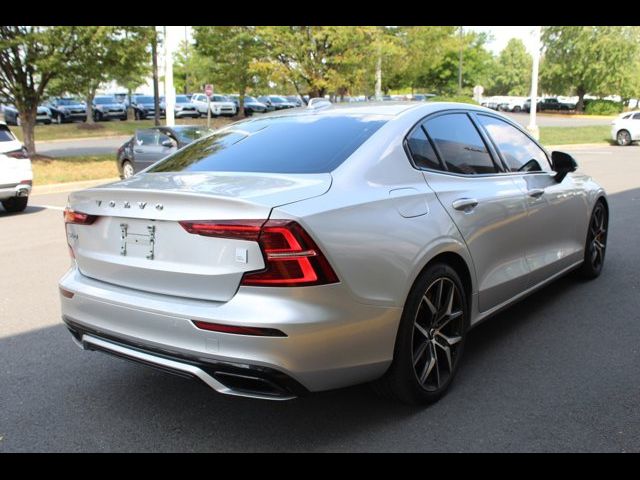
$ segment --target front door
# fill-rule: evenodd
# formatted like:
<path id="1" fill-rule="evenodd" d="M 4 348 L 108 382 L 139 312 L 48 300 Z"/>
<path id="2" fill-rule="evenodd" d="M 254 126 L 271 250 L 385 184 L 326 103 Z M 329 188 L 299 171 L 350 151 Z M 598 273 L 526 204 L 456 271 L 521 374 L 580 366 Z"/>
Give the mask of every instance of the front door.
<path id="1" fill-rule="evenodd" d="M 587 201 L 584 188 L 579 185 L 581 179 L 568 175 L 560 184 L 556 181 L 548 158 L 544 150 L 518 128 L 501 119 L 488 114 L 477 114 L 476 117 L 480 125 L 485 129 L 507 168 L 512 174 L 514 181 L 525 195 L 528 213 L 527 218 L 526 257 L 531 273 L 528 287 L 534 286 L 574 264 L 582 259 L 586 232 L 583 227 L 587 222 L 585 205 Z"/>

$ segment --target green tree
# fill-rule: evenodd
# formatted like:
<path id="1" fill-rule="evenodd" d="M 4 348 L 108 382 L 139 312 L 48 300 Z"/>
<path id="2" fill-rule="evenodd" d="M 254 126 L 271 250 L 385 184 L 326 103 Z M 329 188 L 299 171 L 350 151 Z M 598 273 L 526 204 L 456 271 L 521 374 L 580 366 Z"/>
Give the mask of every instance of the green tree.
<path id="1" fill-rule="evenodd" d="M 451 34 L 442 53 L 441 59 L 431 67 L 426 67 L 420 74 L 416 82 L 422 86 L 428 86 L 439 94 L 450 95 L 458 94 L 471 95 L 474 86 L 480 84 L 487 90 L 493 86 L 493 77 L 496 68 L 494 56 L 485 48 L 488 38 L 485 33 L 467 32 L 461 37 Z M 459 55 L 461 48 L 463 53 L 462 84 L 463 92 L 458 92 Z"/>
<path id="2" fill-rule="evenodd" d="M 442 68 L 444 60 L 448 60 L 447 56 L 459 51 L 459 40 L 456 35 L 457 28 L 452 26 L 410 26 L 403 28 L 405 43 L 407 63 L 403 76 L 405 86 L 410 86 L 412 90 L 418 89 L 435 90 L 442 86 L 433 84 L 435 73 Z"/>
<path id="3" fill-rule="evenodd" d="M 258 35 L 266 48 L 266 60 L 261 63 L 264 72 L 269 65 L 281 76 L 286 71 L 286 77 L 299 95 L 307 94 L 311 97 L 321 97 L 328 93 L 344 92 L 348 91 L 362 80 L 366 67 L 366 57 L 370 54 L 369 43 L 373 38 L 373 27 L 355 26 L 265 26 L 257 28 Z"/>
<path id="4" fill-rule="evenodd" d="M 148 46 L 153 27 L 85 26 L 77 27 L 81 43 L 74 56 L 68 59 L 64 75 L 59 77 L 52 86 L 53 92 L 58 93 L 65 92 L 82 96 L 87 105 L 87 122 L 92 123 L 94 120 L 92 104 L 98 88 L 105 83 L 112 80 L 120 81 L 126 87 L 135 88 L 143 82 L 145 75 L 148 71 L 149 61 Z"/>
<path id="5" fill-rule="evenodd" d="M 176 91 L 181 91 L 186 94 L 191 92 L 202 91 L 205 84 L 212 82 L 212 73 L 214 70 L 213 59 L 208 56 L 203 55 L 191 45 L 183 40 L 174 55 L 174 82 Z"/>
<path id="6" fill-rule="evenodd" d="M 211 60 L 206 64 L 211 70 L 212 82 L 219 88 L 237 91 L 240 97 L 239 101 L 241 114 L 244 110 L 244 97 L 248 88 L 251 84 L 253 75 L 252 66 L 257 60 L 261 59 L 264 53 L 264 44 L 260 39 L 255 26 L 196 26 L 192 29 L 195 42 L 195 50 L 202 56 Z"/>
<path id="7" fill-rule="evenodd" d="M 82 37 L 79 33 L 79 27 L 69 26 L 0 26 L 0 94 L 16 106 L 20 115 L 23 134 L 23 142 L 30 156 L 36 153 L 34 133 L 38 106 L 51 82 L 66 72 L 68 59 L 73 57 L 82 46 Z"/>
<path id="8" fill-rule="evenodd" d="M 526 50 L 523 40 L 512 38 L 498 56 L 494 79 L 494 84 L 490 93 L 492 95 L 506 95 L 525 96 L 530 92 L 531 78 L 532 58 Z"/>
<path id="9" fill-rule="evenodd" d="M 579 97 L 576 107 L 577 111 L 583 111 L 585 94 L 595 95 L 626 94 L 625 89 L 637 70 L 638 58 L 640 47 L 638 27 L 622 26 L 548 26 L 543 28 L 542 35 L 544 57 L 541 67 L 541 82 L 544 89 L 559 94 L 571 92 Z"/>

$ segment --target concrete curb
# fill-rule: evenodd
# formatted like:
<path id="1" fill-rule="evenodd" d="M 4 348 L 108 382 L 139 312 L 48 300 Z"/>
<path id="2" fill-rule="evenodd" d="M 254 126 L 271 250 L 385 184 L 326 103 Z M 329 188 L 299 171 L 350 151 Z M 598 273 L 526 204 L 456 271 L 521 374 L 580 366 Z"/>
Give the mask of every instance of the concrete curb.
<path id="1" fill-rule="evenodd" d="M 84 189 L 116 181 L 120 179 L 116 177 L 110 178 L 103 179 L 72 182 L 53 184 L 39 186 L 37 185 L 33 187 L 31 195 L 39 195 L 55 193 L 61 193 Z"/>
<path id="2" fill-rule="evenodd" d="M 557 149 L 564 149 L 568 150 L 572 149 L 589 148 L 603 148 L 612 146 L 611 144 L 602 142 L 600 143 L 593 143 L 577 144 L 555 145 L 544 145 L 548 150 Z"/>
<path id="3" fill-rule="evenodd" d="M 36 146 L 44 144 L 53 143 L 75 142 L 80 141 L 110 140 L 126 140 L 130 138 L 133 134 L 129 135 L 113 135 L 90 137 L 83 137 L 67 138 L 47 140 L 39 140 L 35 142 Z"/>

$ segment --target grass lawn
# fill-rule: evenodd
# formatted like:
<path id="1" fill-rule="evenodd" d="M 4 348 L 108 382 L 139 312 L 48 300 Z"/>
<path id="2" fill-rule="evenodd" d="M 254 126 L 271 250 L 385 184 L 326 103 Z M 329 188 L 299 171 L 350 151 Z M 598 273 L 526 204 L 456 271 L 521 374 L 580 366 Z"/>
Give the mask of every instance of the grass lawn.
<path id="1" fill-rule="evenodd" d="M 561 145 L 590 143 L 611 143 L 610 136 L 611 127 L 608 125 L 598 125 L 596 126 L 566 127 L 540 127 L 540 142 L 544 145 Z"/>
<path id="2" fill-rule="evenodd" d="M 114 155 L 102 155 L 79 157 L 63 157 L 50 160 L 36 160 L 32 161 L 32 165 L 34 177 L 34 185 L 41 185 L 88 180 L 97 180 L 118 177 L 117 168 Z"/>
<path id="3" fill-rule="evenodd" d="M 85 123 L 73 123 L 57 125 L 57 124 L 46 125 L 38 124 L 35 128 L 35 137 L 36 141 L 42 141 L 75 138 L 106 137 L 111 136 L 131 135 L 138 129 L 149 128 L 154 125 L 154 120 L 143 120 L 139 121 L 133 120 L 124 121 L 114 120 L 97 123 L 94 128 Z M 212 128 L 219 128 L 237 119 L 235 118 L 220 117 L 216 119 L 211 118 L 211 124 Z M 196 119 L 188 118 L 180 119 L 176 119 L 176 124 L 197 124 L 206 125 L 206 117 Z M 23 137 L 21 127 L 11 126 L 10 129 L 21 142 Z M 165 125 L 165 120 L 161 119 L 161 125 Z"/>

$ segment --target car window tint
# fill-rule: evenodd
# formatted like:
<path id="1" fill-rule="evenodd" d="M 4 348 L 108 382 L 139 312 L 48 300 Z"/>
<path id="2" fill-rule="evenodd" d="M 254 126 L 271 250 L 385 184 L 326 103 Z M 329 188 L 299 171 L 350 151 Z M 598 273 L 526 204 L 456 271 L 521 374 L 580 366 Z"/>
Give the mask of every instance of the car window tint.
<path id="1" fill-rule="evenodd" d="M 640 113 L 637 113 L 633 115 L 633 119 L 636 120 L 640 120 Z"/>
<path id="2" fill-rule="evenodd" d="M 524 134 L 516 128 L 506 122 L 495 117 L 484 115 L 478 115 L 479 120 L 495 143 L 510 171 L 514 172 L 523 171 L 550 171 L 551 167 L 543 150 Z"/>
<path id="3" fill-rule="evenodd" d="M 136 132 L 136 142 L 140 145 L 149 146 L 158 144 L 158 138 L 159 132 L 152 130 L 145 130 Z"/>
<path id="4" fill-rule="evenodd" d="M 493 162 L 480 135 L 467 115 L 463 113 L 453 113 L 439 116 L 424 123 L 429 135 L 433 140 L 440 155 L 446 165 L 448 170 L 452 172 L 466 174 L 488 174 L 497 172 L 497 168 Z"/>
<path id="5" fill-rule="evenodd" d="M 7 126 L 3 125 L 0 125 L 0 141 L 2 142 L 15 140 L 15 138 Z"/>
<path id="6" fill-rule="evenodd" d="M 378 116 L 334 116 L 300 115 L 299 116 L 273 117 L 241 122 L 191 144 L 176 153 L 168 157 L 149 172 L 204 171 L 262 172 L 269 173 L 324 173 L 332 171 L 351 155 L 359 146 L 386 122 Z"/>
<path id="7" fill-rule="evenodd" d="M 407 140 L 407 144 L 411 153 L 412 158 L 417 168 L 441 169 L 440 163 L 433 148 L 422 127 L 416 127 Z"/>

